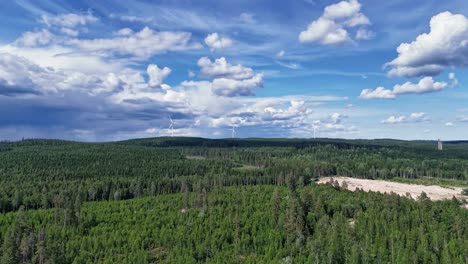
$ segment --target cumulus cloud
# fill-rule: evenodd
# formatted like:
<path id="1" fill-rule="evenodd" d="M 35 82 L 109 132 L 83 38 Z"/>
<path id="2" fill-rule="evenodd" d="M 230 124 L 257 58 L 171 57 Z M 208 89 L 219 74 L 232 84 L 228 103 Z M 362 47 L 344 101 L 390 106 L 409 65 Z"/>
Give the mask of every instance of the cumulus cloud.
<path id="1" fill-rule="evenodd" d="M 137 59 L 143 60 L 159 53 L 164 53 L 168 51 L 180 51 L 197 49 L 201 48 L 200 43 L 191 43 L 191 33 L 185 32 L 159 31 L 155 31 L 145 26 L 141 31 L 135 32 L 126 32 L 129 34 L 122 36 L 118 36 L 113 38 L 91 39 L 72 39 L 68 41 L 68 44 L 75 46 L 81 50 L 90 52 L 105 56 L 116 55 L 129 55 L 133 56 Z"/>
<path id="2" fill-rule="evenodd" d="M 393 93 L 396 95 L 405 94 L 419 94 L 436 92 L 444 89 L 448 87 L 448 84 L 445 82 L 435 82 L 432 77 L 425 77 L 422 79 L 417 83 L 405 82 L 404 84 L 400 85 L 395 85 L 393 89 Z"/>
<path id="3" fill-rule="evenodd" d="M 68 71 L 42 67 L 30 61 L 23 57 L 7 53 L 2 53 L 0 57 L 0 81 L 3 87 L 10 87 L 10 93 L 18 95 L 23 94 L 57 93 L 59 91 L 81 90 L 87 93 L 92 94 L 111 91 L 118 87 L 120 83 L 115 73 L 110 73 L 103 75 L 95 75 L 85 74 L 80 72 Z"/>
<path id="4" fill-rule="evenodd" d="M 386 119 L 381 121 L 381 123 L 386 124 L 393 124 L 402 123 L 406 121 L 407 120 L 406 116 L 397 116 L 399 117 L 393 116 L 391 116 Z"/>
<path id="5" fill-rule="evenodd" d="M 333 19 L 340 19 L 347 18 L 345 19 L 353 18 L 358 15 L 360 14 L 360 10 L 361 6 L 359 2 L 356 0 L 351 0 L 349 1 L 342 1 L 338 3 L 330 5 L 326 7 L 325 7 L 323 15 L 324 18 Z"/>
<path id="6" fill-rule="evenodd" d="M 310 132 L 311 130 L 315 136 L 317 132 L 323 132 L 328 133 L 335 134 L 339 132 L 344 133 L 351 133 L 357 131 L 357 128 L 353 125 L 347 125 L 343 124 L 343 120 L 349 116 L 342 114 L 336 112 L 331 114 L 325 118 L 312 120 L 312 121 L 308 128 Z"/>
<path id="7" fill-rule="evenodd" d="M 213 61 L 206 57 L 203 57 L 198 60 L 198 64 L 201 68 L 201 74 L 207 77 L 214 78 L 212 85 L 213 92 L 219 95 L 231 97 L 234 96 L 244 96 L 255 95 L 254 90 L 263 86 L 263 74 L 255 73 L 252 68 L 245 67 L 239 64 L 235 65 L 228 63 L 224 56 Z"/>
<path id="8" fill-rule="evenodd" d="M 299 36 L 299 41 L 303 43 L 312 43 L 314 42 L 326 45 L 336 44 L 340 44 L 348 42 L 352 42 L 347 31 L 340 25 L 331 20 L 323 18 L 319 18 L 318 20 L 312 22 L 308 27 L 306 31 L 302 31 Z"/>
<path id="9" fill-rule="evenodd" d="M 335 114 L 335 110 L 322 109 L 319 117 L 315 117 L 312 109 L 329 100 L 345 100 L 331 96 L 314 97 L 308 96 L 288 96 L 276 98 L 260 98 L 250 97 L 259 88 L 263 86 L 263 74 L 241 64 L 231 64 L 223 57 L 213 61 L 202 57 L 198 62 L 200 73 L 196 76 L 209 79 L 201 81 L 185 81 L 172 87 L 164 83 L 172 70 L 161 65 L 149 64 L 144 71 L 141 61 L 154 55 L 170 51 L 181 51 L 201 48 L 200 44 L 192 42 L 190 33 L 184 32 L 160 31 L 144 28 L 140 31 L 124 28 L 109 32 L 109 36 L 95 39 L 79 36 L 90 23 L 97 22 L 92 14 L 82 14 L 85 18 L 68 15 L 48 16 L 42 20 L 42 29 L 25 33 L 13 43 L 0 46 L 0 102 L 2 125 L 2 134 L 7 124 L 15 127 L 9 133 L 13 136 L 20 126 L 27 126 L 32 136 L 55 137 L 64 137 L 83 140 L 114 140 L 131 137 L 167 134 L 167 117 L 171 116 L 176 122 L 175 135 L 223 136 L 225 126 L 246 126 L 248 131 L 265 131 L 265 136 L 310 135 L 313 126 L 324 133 L 334 133 L 338 131 L 350 131 L 352 127 L 345 124 L 343 115 Z M 57 127 L 52 134 L 49 127 Z M 192 78 L 196 74 L 188 72 Z M 48 115 L 43 119 L 36 117 Z M 12 112 L 22 113 L 15 116 Z"/>
<path id="10" fill-rule="evenodd" d="M 360 26 L 369 25 L 370 21 L 365 15 L 360 12 L 361 4 L 356 0 L 346 0 L 326 7 L 321 17 L 311 22 L 307 28 L 307 29 L 299 33 L 299 41 L 302 43 L 318 43 L 324 45 L 330 45 L 348 43 L 354 42 L 353 41 L 348 31 L 349 28 Z M 365 31 L 364 35 L 364 29 L 360 29 L 359 38 L 357 39 L 365 39 L 371 35 L 371 31 Z"/>
<path id="11" fill-rule="evenodd" d="M 159 68 L 156 64 L 149 64 L 147 68 L 147 73 L 149 77 L 149 80 L 148 85 L 151 87 L 161 87 L 161 85 L 163 85 L 162 87 L 167 89 L 168 86 L 163 84 L 164 79 L 171 73 L 171 69 L 167 67 L 161 68 L 163 69 Z"/>
<path id="12" fill-rule="evenodd" d="M 419 35 L 413 42 L 400 44 L 397 49 L 398 57 L 385 65 L 391 68 L 388 74 L 392 76 L 403 76 L 408 77 L 428 75 L 430 76 L 438 74 L 448 67 L 464 67 L 468 66 L 468 45 L 466 44 L 468 40 L 468 20 L 463 14 L 453 14 L 449 12 L 443 12 L 432 17 L 430 21 L 430 32 Z"/>
<path id="13" fill-rule="evenodd" d="M 409 94 L 419 94 L 432 93 L 440 91 L 445 89 L 449 87 L 453 87 L 457 85 L 458 81 L 453 73 L 451 73 L 448 78 L 452 80 L 452 86 L 445 82 L 438 82 L 434 81 L 432 77 L 424 77 L 417 83 L 406 82 L 402 84 L 398 84 L 393 87 L 393 90 L 387 89 L 383 87 L 378 87 L 374 90 L 370 89 L 365 89 L 361 91 L 360 98 L 365 99 L 393 99 L 400 95 Z"/>
<path id="14" fill-rule="evenodd" d="M 114 33 L 115 35 L 124 36 L 128 36 L 133 34 L 135 32 L 131 29 L 129 28 L 123 28 L 119 30 Z"/>
<path id="15" fill-rule="evenodd" d="M 339 113 L 334 113 L 329 116 L 330 123 L 336 124 L 340 124 L 343 118 L 347 118 L 347 116 Z"/>
<path id="16" fill-rule="evenodd" d="M 212 50 L 217 50 L 231 47 L 233 43 L 231 39 L 227 37 L 220 37 L 218 33 L 211 33 L 213 34 L 209 34 L 205 39 L 205 44 Z"/>
<path id="17" fill-rule="evenodd" d="M 451 122 L 446 122 L 445 125 L 446 126 L 450 127 L 455 125 Z"/>
<path id="18" fill-rule="evenodd" d="M 287 130 L 294 136 L 311 137 L 316 133 L 324 133 L 321 135 L 335 135 L 339 133 L 350 133 L 357 130 L 355 126 L 344 124 L 343 119 L 347 116 L 337 113 L 333 113 L 325 116 L 319 119 L 313 118 L 314 113 L 313 108 L 317 107 L 317 103 L 309 100 L 307 97 L 298 98 L 289 97 L 265 98 L 260 98 L 255 100 L 243 101 L 244 106 L 231 111 L 231 114 L 211 119 L 208 124 L 212 127 L 228 128 L 234 126 L 239 128 L 246 127 L 255 127 L 258 129 L 266 129 L 269 133 Z"/>
<path id="19" fill-rule="evenodd" d="M 42 31 L 30 32 L 26 32 L 22 34 L 22 36 L 15 41 L 15 44 L 23 46 L 33 46 L 44 45 L 48 44 L 52 41 L 54 37 L 52 33 L 45 29 L 40 30 Z"/>
<path id="20" fill-rule="evenodd" d="M 217 78 L 213 80 L 212 85 L 213 92 L 218 95 L 231 97 L 236 96 L 248 96 L 255 95 L 255 89 L 259 88 L 263 86 L 263 74 L 257 74 L 251 78 L 243 79 L 239 79 Z"/>
<path id="21" fill-rule="evenodd" d="M 408 116 L 404 115 L 396 116 L 391 116 L 381 121 L 382 124 L 390 124 L 409 123 L 416 123 L 430 120 L 426 113 L 422 112 L 414 112 L 416 113 L 412 113 Z"/>
<path id="22" fill-rule="evenodd" d="M 40 92 L 40 86 L 43 85 L 48 84 L 47 89 L 53 89 L 50 85 L 53 81 L 57 79 L 55 74 L 31 62 L 24 58 L 7 53 L 0 53 L 0 82 L 2 83 L 2 87 L 9 91 L 10 94 L 26 94 L 26 91 L 31 94 Z"/>
<path id="23" fill-rule="evenodd" d="M 386 89 L 383 87 L 377 87 L 377 88 L 373 90 L 371 89 L 366 89 L 362 90 L 360 95 L 359 97 L 363 99 L 392 99 L 396 98 L 395 94 L 390 90 Z"/>
<path id="24" fill-rule="evenodd" d="M 227 60 L 223 57 L 216 59 L 212 62 L 208 57 L 203 57 L 198 60 L 198 64 L 201 68 L 201 73 L 205 76 L 215 78 L 221 78 L 219 77 L 234 79 L 245 79 L 250 78 L 254 76 L 254 72 L 252 68 L 245 67 L 239 64 L 237 65 L 233 65 L 227 62 Z"/>

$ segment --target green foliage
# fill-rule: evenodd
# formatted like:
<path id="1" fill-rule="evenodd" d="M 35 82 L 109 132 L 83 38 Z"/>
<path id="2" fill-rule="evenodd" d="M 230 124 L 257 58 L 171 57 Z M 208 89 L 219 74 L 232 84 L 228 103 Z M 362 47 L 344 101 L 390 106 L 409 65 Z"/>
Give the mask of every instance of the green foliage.
<path id="1" fill-rule="evenodd" d="M 0 233 L 4 241 L 2 256 L 5 261 L 14 256 L 20 256 L 18 247 L 12 246 L 18 238 L 27 238 L 33 233 L 32 247 L 24 252 L 33 252 L 25 255 L 51 263 L 148 263 L 152 262 L 173 263 L 219 262 L 246 263 L 276 263 L 289 257 L 295 263 L 306 263 L 314 261 L 334 263 L 372 262 L 381 263 L 431 262 L 444 263 L 444 259 L 450 259 L 451 263 L 462 263 L 467 253 L 466 242 L 468 238 L 468 211 L 450 202 L 433 202 L 430 207 L 420 206 L 416 201 L 398 196 L 373 193 L 340 191 L 326 185 L 317 185 L 297 189 L 296 194 L 284 187 L 264 186 L 224 187 L 207 193 L 207 208 L 198 208 L 198 193 L 189 193 L 187 208 L 182 193 L 140 198 L 124 201 L 108 201 L 83 204 L 79 224 L 64 227 L 61 222 L 53 223 L 55 209 L 25 211 L 21 221 L 20 213 L 11 213 L 0 216 L 0 224 L 8 229 Z M 280 197 L 279 227 L 271 213 L 274 209 L 271 202 L 274 196 Z M 12 263 L 19 263 L 14 259 Z"/>
<path id="2" fill-rule="evenodd" d="M 464 142 L 445 143 L 445 151 L 435 151 L 433 142 L 409 142 L 386 140 L 369 141 L 276 139 L 212 140 L 197 138 L 159 138 L 95 144 L 45 140 L 30 140 L 0 143 L 0 263 L 279 263 L 465 263 L 468 255 L 468 210 L 461 208 L 459 200 L 432 202 L 423 193 L 417 201 L 394 195 L 346 191 L 343 185 L 326 186 L 312 184 L 317 177 L 338 175 L 354 177 L 392 179 L 403 181 L 442 183 L 468 187 L 468 145 Z"/>

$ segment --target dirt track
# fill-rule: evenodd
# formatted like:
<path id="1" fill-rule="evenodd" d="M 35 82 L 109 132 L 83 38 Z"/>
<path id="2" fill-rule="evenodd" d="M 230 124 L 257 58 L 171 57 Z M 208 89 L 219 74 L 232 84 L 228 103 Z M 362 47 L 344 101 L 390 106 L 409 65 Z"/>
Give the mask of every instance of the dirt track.
<path id="1" fill-rule="evenodd" d="M 329 183 L 331 178 L 340 183 L 341 187 L 344 181 L 346 181 L 348 186 L 347 189 L 354 192 L 357 188 L 362 189 L 365 191 L 371 191 L 385 193 L 393 192 L 399 195 L 406 196 L 408 193 L 414 200 L 424 191 L 431 200 L 439 200 L 450 199 L 454 196 L 458 198 L 468 198 L 468 197 L 461 195 L 463 188 L 459 187 L 444 187 L 433 185 L 428 186 L 424 185 L 410 184 L 401 183 L 378 180 L 361 179 L 345 177 L 324 177 L 319 180 L 319 184 Z M 464 208 L 468 208 L 466 204 Z"/>

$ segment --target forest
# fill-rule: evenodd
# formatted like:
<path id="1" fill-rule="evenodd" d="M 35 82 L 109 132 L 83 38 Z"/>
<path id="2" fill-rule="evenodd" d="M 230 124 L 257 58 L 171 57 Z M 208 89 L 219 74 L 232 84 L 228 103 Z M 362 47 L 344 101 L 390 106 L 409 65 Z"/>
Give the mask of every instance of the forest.
<path id="1" fill-rule="evenodd" d="M 423 141 L 311 139 L 216 139 L 165 137 L 102 143 L 88 143 L 35 139 L 0 143 L 0 263 L 282 263 L 468 263 L 468 210 L 459 206 L 467 200 L 430 201 L 423 192 L 417 199 L 389 194 L 359 191 L 351 192 L 338 184 L 316 185 L 316 180 L 323 176 L 342 176 L 399 181 L 454 184 L 468 188 L 468 141 L 444 142 L 444 151 L 437 151 L 435 142 Z"/>

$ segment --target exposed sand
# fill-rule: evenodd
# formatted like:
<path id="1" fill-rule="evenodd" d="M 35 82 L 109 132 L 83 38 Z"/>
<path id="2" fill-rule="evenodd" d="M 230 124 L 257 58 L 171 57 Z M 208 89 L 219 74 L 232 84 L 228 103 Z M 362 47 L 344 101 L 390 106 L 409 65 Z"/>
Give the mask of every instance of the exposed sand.
<path id="1" fill-rule="evenodd" d="M 354 192 L 357 188 L 362 189 L 365 191 L 371 191 L 385 193 L 393 192 L 399 195 L 406 196 L 408 193 L 414 200 L 424 191 L 431 200 L 439 200 L 450 199 L 454 196 L 458 198 L 468 198 L 467 196 L 461 195 L 463 188 L 459 187 L 444 187 L 433 185 L 428 186 L 424 185 L 411 184 L 392 182 L 381 180 L 360 179 L 347 177 L 323 177 L 317 182 L 320 184 L 328 183 L 332 179 L 339 182 L 341 187 L 344 181 L 346 181 L 348 186 L 347 189 Z M 468 208 L 467 203 L 463 207 Z"/>

